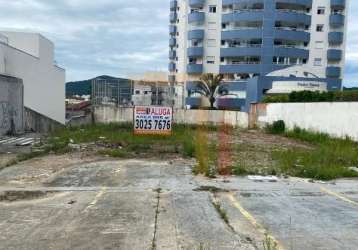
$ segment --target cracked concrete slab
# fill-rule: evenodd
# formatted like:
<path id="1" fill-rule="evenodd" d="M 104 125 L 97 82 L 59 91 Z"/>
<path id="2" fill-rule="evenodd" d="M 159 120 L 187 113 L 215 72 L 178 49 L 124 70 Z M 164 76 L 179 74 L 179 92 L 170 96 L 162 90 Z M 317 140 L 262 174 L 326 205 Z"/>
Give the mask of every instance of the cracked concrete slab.
<path id="1" fill-rule="evenodd" d="M 355 201 L 358 184 L 357 180 L 340 180 L 333 184 L 312 183 L 299 179 L 280 179 L 276 182 L 254 182 L 245 178 L 231 177 L 212 179 L 193 176 L 191 171 L 192 161 L 180 159 L 174 161 L 152 160 L 106 160 L 73 158 L 52 163 L 53 157 L 26 162 L 0 171 L 0 193 L 19 194 L 19 199 L 0 201 L 0 249 L 157 249 L 242 249 L 262 249 L 266 232 L 279 241 L 284 249 L 355 249 L 358 242 L 355 236 L 358 234 L 358 207 L 339 196 Z M 230 226 L 224 221 L 212 203 L 214 196 L 228 218 Z M 322 187 L 338 194 L 338 196 L 322 191 Z M 26 194 L 45 194 L 26 199 Z M 48 174 L 38 177 L 41 172 Z M 235 202 L 240 204 L 240 210 Z M 230 194 L 235 200 L 230 199 Z"/>

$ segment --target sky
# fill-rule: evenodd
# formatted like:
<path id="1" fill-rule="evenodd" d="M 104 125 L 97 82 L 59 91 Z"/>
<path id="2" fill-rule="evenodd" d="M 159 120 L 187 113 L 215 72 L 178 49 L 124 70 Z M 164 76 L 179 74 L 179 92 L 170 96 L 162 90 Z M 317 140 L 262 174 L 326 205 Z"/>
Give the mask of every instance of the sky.
<path id="1" fill-rule="evenodd" d="M 113 76 L 125 77 L 149 71 L 166 71 L 168 62 L 168 22 L 169 0 L 55 0 L 0 0 L 0 29 L 7 29 L 40 33 L 55 43 L 55 56 L 58 65 L 66 69 L 67 81 L 82 80 L 105 74 Z M 358 86 L 358 15 L 353 16 L 358 10 L 358 1 L 351 0 L 348 23 L 347 62 L 344 82 L 345 86 Z"/>

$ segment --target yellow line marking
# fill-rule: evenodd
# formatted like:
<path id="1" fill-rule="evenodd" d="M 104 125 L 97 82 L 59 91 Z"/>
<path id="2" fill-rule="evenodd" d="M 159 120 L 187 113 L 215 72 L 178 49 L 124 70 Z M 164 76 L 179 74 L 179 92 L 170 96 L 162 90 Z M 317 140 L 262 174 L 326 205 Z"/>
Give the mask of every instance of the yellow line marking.
<path id="1" fill-rule="evenodd" d="M 249 212 L 245 209 L 244 208 L 235 197 L 233 194 L 228 194 L 228 198 L 230 199 L 233 204 L 248 221 L 262 234 L 267 236 L 273 243 L 277 244 L 277 249 L 280 250 L 284 250 L 284 248 L 274 236 L 270 235 L 266 229 L 259 223 L 256 220 Z"/>
<path id="2" fill-rule="evenodd" d="M 351 200 L 348 198 L 339 193 L 332 191 L 323 187 L 320 187 L 321 191 L 325 193 L 333 196 L 341 200 L 354 205 L 358 206 L 358 202 Z"/>
<path id="3" fill-rule="evenodd" d="M 97 194 L 93 200 L 86 208 L 84 211 L 85 212 L 86 212 L 91 208 L 97 204 L 99 200 L 105 193 L 107 189 L 107 187 L 103 187 Z"/>

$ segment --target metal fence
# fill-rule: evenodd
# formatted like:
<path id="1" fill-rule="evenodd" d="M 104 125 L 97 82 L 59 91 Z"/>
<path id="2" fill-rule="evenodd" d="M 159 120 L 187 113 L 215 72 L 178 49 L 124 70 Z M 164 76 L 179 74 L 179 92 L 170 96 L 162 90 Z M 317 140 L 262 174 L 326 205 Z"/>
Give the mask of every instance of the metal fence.
<path id="1" fill-rule="evenodd" d="M 177 95 L 175 88 L 164 83 L 160 83 L 141 81 L 134 81 L 126 79 L 96 79 L 92 81 L 92 105 L 108 105 L 122 107 L 132 107 L 138 105 L 173 106 Z"/>

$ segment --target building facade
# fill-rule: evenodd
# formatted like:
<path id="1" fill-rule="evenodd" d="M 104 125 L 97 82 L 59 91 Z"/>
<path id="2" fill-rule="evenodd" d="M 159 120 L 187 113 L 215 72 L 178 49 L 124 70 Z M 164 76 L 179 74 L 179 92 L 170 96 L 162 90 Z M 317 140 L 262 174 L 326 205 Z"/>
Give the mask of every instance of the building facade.
<path id="1" fill-rule="evenodd" d="M 54 57 L 54 44 L 40 34 L 19 32 L 0 31 L 0 74 L 16 77 L 22 80 L 24 88 L 24 106 L 38 113 L 63 124 L 65 123 L 65 70 L 57 66 Z"/>
<path id="2" fill-rule="evenodd" d="M 185 84 L 187 92 L 186 104 L 192 107 L 198 106 L 200 102 L 198 95 L 200 91 L 196 86 L 201 75 L 205 73 L 223 74 L 225 78 L 221 93 L 225 94 L 217 99 L 217 106 L 239 107 L 247 110 L 249 103 L 259 101 L 265 93 L 282 93 L 297 90 L 307 89 L 318 90 L 338 90 L 342 88 L 342 80 L 344 71 L 348 0 L 170 0 L 169 48 L 169 81 L 174 84 Z"/>

